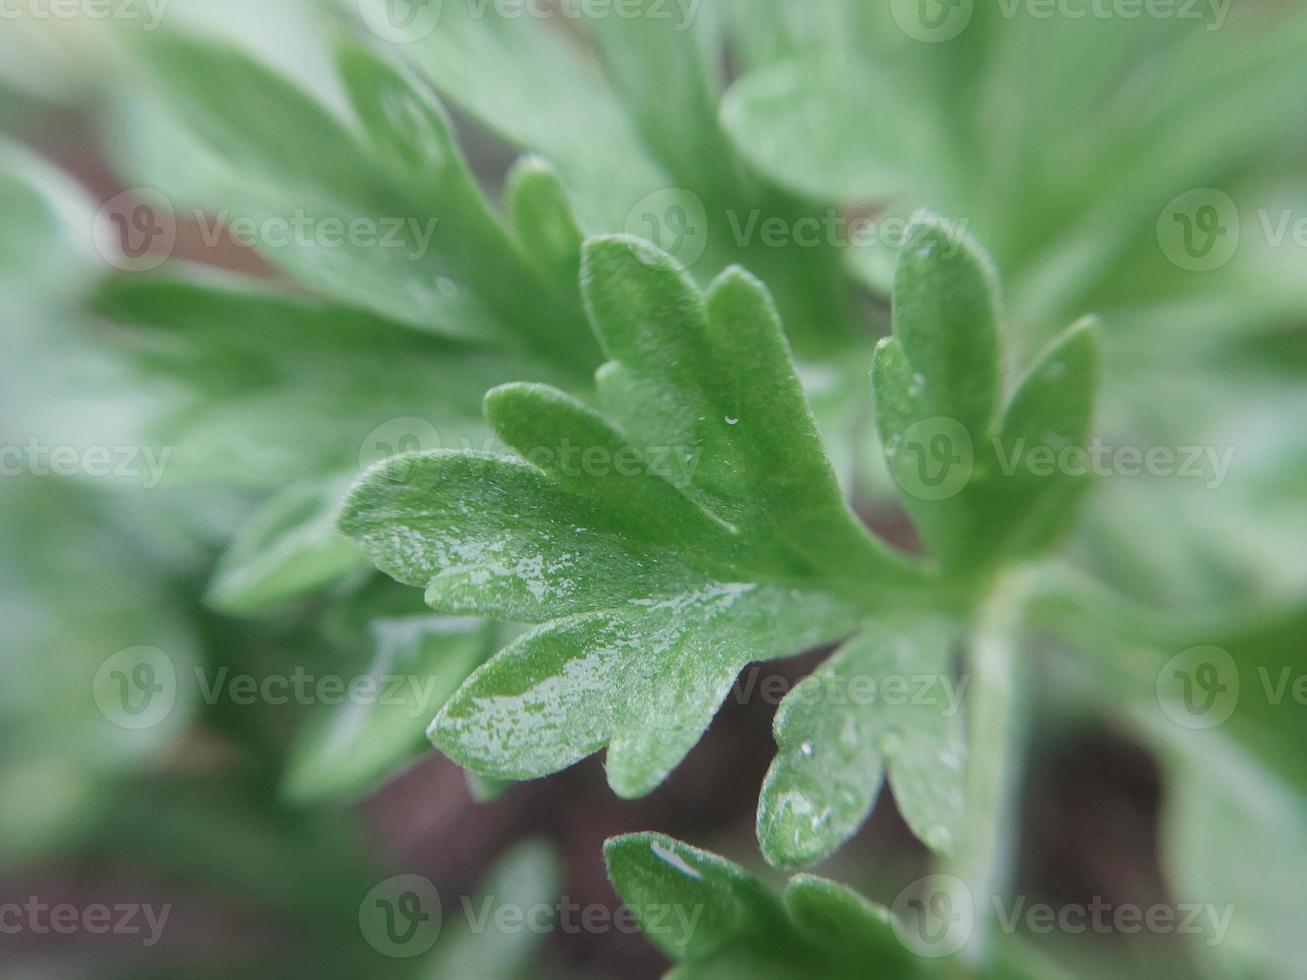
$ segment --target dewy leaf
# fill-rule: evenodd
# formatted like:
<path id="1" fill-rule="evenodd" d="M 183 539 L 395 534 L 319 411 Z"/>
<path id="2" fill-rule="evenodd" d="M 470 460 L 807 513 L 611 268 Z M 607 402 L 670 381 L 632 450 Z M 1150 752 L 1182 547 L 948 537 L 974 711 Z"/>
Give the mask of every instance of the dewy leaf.
<path id="1" fill-rule="evenodd" d="M 782 900 L 738 866 L 719 857 L 657 834 L 635 834 L 608 840 L 604 851 L 614 888 L 632 910 L 647 940 L 680 964 L 668 977 L 684 978 L 784 978 L 801 977 L 846 978 L 874 976 L 905 978 L 916 976 L 918 964 L 893 934 L 888 913 L 833 882 L 807 876 L 793 878 Z"/>
<path id="2" fill-rule="evenodd" d="M 923 411 L 958 420 L 978 444 L 988 432 L 998 406 L 1000 381 L 996 272 L 987 255 L 960 228 L 925 212 L 915 216 L 900 257 L 893 296 L 894 334 L 909 364 L 921 377 L 912 379 Z"/>
<path id="3" fill-rule="evenodd" d="M 1098 383 L 1097 339 L 1092 320 L 1082 321 L 1046 349 L 1024 377 L 999 418 L 1000 383 L 996 280 L 987 256 L 958 228 L 926 213 L 917 215 L 900 256 L 894 295 L 894 334 L 877 347 L 872 373 L 878 428 L 892 476 L 928 550 L 947 571 L 972 570 L 1050 547 L 1064 527 L 1084 481 L 1082 450 L 1087 442 Z"/>
<path id="4" fill-rule="evenodd" d="M 440 452 L 416 456 L 403 483 L 376 469 L 355 485 L 340 525 L 383 570 L 405 583 L 426 587 L 428 601 L 440 611 L 544 624 L 503 650 L 450 701 L 431 729 L 432 740 L 461 766 L 489 776 L 520 780 L 559 770 L 608 745 L 608 778 L 619 795 L 636 796 L 652 790 L 696 743 L 742 667 L 840 638 L 881 601 L 902 601 L 917 584 L 914 572 L 873 540 L 842 501 L 798 383 L 777 319 L 761 285 L 740 271 L 726 272 L 705 298 L 674 261 L 645 242 L 621 237 L 593 240 L 585 251 L 585 295 L 592 322 L 612 361 L 600 371 L 601 401 L 612 410 L 606 418 L 553 388 L 516 384 L 489 393 L 486 418 L 520 459 Z"/>
<path id="5" fill-rule="evenodd" d="M 887 776 L 899 809 L 917 835 L 932 848 L 947 855 L 964 831 L 964 767 L 966 752 L 962 707 L 963 685 L 955 679 L 952 654 L 961 629 L 953 622 L 925 617 L 909 622 L 881 621 L 851 641 L 787 696 L 775 718 L 776 738 L 780 751 L 766 778 L 758 811 L 758 835 L 765 858 L 776 866 L 805 866 L 823 859 L 846 841 L 865 821 Z"/>

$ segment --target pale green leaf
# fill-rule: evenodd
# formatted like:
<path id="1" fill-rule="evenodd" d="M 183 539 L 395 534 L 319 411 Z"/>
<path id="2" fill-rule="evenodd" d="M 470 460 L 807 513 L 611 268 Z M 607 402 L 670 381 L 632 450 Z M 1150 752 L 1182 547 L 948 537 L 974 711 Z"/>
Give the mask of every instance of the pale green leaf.
<path id="1" fill-rule="evenodd" d="M 898 807 L 920 839 L 946 855 L 965 834 L 964 779 L 966 752 L 962 698 L 965 687 L 954 675 L 954 646 L 960 632 L 956 624 L 924 618 L 913 622 L 881 621 L 848 643 L 786 697 L 776 717 L 776 739 L 780 749 L 764 784 L 758 812 L 758 834 L 764 855 L 775 866 L 806 866 L 821 860 L 845 842 L 865 822 L 887 777 Z"/>
<path id="2" fill-rule="evenodd" d="M 340 525 L 389 575 L 422 588 L 437 610 L 545 624 L 501 652 L 452 699 L 432 728 L 433 741 L 466 769 L 498 778 L 523 779 L 561 769 L 608 745 L 608 780 L 621 795 L 639 796 L 655 787 L 697 741 L 744 665 L 792 653 L 851 632 L 866 606 L 912 591 L 916 573 L 874 541 L 846 507 L 820 443 L 773 309 L 761 285 L 739 271 L 727 272 L 704 297 L 674 261 L 638 239 L 596 239 L 586 249 L 584 290 L 594 326 L 612 360 L 600 373 L 601 399 L 609 418 L 544 385 L 513 385 L 490 392 L 486 418 L 521 459 L 441 452 L 408 457 L 402 481 L 376 469 L 354 487 Z"/>
<path id="3" fill-rule="evenodd" d="M 237 615 L 257 614 L 303 597 L 368 566 L 364 555 L 336 529 L 341 494 L 347 481 L 308 481 L 291 487 L 270 499 L 242 528 L 216 568 L 206 599 L 215 608 Z"/>
<path id="4" fill-rule="evenodd" d="M 340 705 L 318 705 L 300 732 L 290 754 L 284 779 L 284 793 L 298 802 L 351 802 L 362 797 L 418 759 L 426 746 L 424 728 L 447 699 L 493 649 L 495 629 L 483 621 L 419 614 L 377 617 L 368 622 L 364 641 L 376 651 L 365 668 L 350 680 L 351 691 Z"/>
<path id="5" fill-rule="evenodd" d="M 833 882 L 808 876 L 794 877 L 782 898 L 773 894 L 740 867 L 717 856 L 657 834 L 635 834 L 609 840 L 604 848 L 610 877 L 618 893 L 632 909 L 647 939 L 679 964 L 669 978 L 778 978 L 801 977 L 847 978 L 875 976 L 902 978 L 917 975 L 918 965 L 893 934 L 888 913 Z"/>

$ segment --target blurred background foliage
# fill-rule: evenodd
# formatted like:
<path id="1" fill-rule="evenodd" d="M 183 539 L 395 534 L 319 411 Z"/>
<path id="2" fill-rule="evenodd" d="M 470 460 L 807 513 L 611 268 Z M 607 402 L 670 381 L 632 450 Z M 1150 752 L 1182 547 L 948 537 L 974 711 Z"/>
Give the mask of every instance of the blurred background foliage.
<path id="1" fill-rule="evenodd" d="M 511 950 L 503 937 L 446 935 L 426 958 L 380 957 L 358 931 L 359 900 L 391 873 L 425 873 L 444 894 L 572 895 L 612 904 L 598 844 L 612 832 L 659 828 L 756 866 L 750 821 L 759 777 L 772 753 L 764 705 L 728 709 L 686 769 L 646 802 L 611 801 L 596 763 L 535 786 L 490 786 L 424 751 L 423 728 L 442 700 L 514 631 L 511 625 L 432 617 L 415 594 L 384 579 L 333 530 L 342 489 L 359 470 L 401 448 L 496 448 L 480 418 L 481 394 L 501 381 L 551 381 L 588 398 L 599 355 L 582 313 L 576 276 L 582 236 L 619 230 L 660 238 L 704 281 L 738 261 L 773 289 L 833 458 L 861 513 L 909 547 L 870 423 L 869 350 L 888 329 L 893 243 L 768 246 L 738 233 L 747 220 L 903 217 L 924 205 L 961 222 L 993 252 L 1004 285 L 1013 375 L 1043 341 L 1086 312 L 1102 317 L 1110 360 L 1098 432 L 1109 446 L 1213 447 L 1236 452 L 1227 480 L 1104 477 L 1061 564 L 1043 570 L 1029 643 L 1031 738 L 1017 877 L 1023 893 L 1063 900 L 1235 902 L 1231 939 L 1213 950 L 1153 937 L 1042 939 L 1048 953 L 1078 975 L 1301 977 L 1300 892 L 1307 869 L 1307 707 L 1267 703 L 1262 676 L 1301 671 L 1307 587 L 1307 248 L 1271 240 L 1260 215 L 1304 218 L 1307 11 L 1295 3 L 1240 2 L 1221 25 L 1165 19 L 1039 17 L 982 2 L 957 38 L 926 44 L 902 30 L 892 3 L 703 0 L 690 20 L 519 17 L 467 0 L 447 0 L 430 34 L 399 44 L 368 30 L 384 4 L 171 0 L 157 32 L 130 21 L 8 19 L 0 36 L 0 260 L 6 378 L 0 397 L 0 445 L 167 450 L 159 479 L 6 473 L 0 486 L 0 597 L 6 625 L 0 682 L 0 894 L 174 902 L 175 922 L 159 947 L 0 940 L 7 976 L 657 976 L 662 961 L 636 937 L 557 935 Z M 299 668 L 321 676 L 432 675 L 428 701 L 394 709 L 206 702 L 195 676 L 283 676 Z M 1231 723 L 1209 733 L 1182 730 L 1157 709 L 1156 676 L 1171 656 L 1202 643 L 1232 652 L 1246 696 Z M 1229 262 L 1208 272 L 1183 269 L 1159 245 L 1159 219 L 1180 195 L 1210 187 L 1230 195 L 1245 232 Z M 179 678 L 173 711 L 147 729 L 115 725 L 95 695 L 108 657 L 142 645 L 165 651 Z M 891 814 L 882 814 L 824 872 L 886 902 L 925 862 Z M 212 230 L 300 213 L 317 219 L 404 215 L 405 250 L 246 240 Z M 140 187 L 167 200 L 168 255 L 126 262 L 101 204 Z M 534 847 L 494 856 L 529 837 L 549 838 L 562 866 Z"/>

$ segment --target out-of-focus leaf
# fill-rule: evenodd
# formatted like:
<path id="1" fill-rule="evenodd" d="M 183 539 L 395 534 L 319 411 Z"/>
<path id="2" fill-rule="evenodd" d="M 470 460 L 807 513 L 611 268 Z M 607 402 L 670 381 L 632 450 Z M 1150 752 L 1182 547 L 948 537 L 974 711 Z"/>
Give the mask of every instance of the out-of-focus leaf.
<path id="1" fill-rule="evenodd" d="M 367 567 L 366 557 L 336 530 L 341 495 L 348 481 L 311 481 L 295 485 L 268 501 L 242 529 L 217 567 L 206 601 L 225 612 L 241 615 L 258 613 L 290 602 Z"/>
<path id="2" fill-rule="evenodd" d="M 300 733 L 287 764 L 285 791 L 296 802 L 349 801 L 360 798 L 413 762 L 428 745 L 423 735 L 427 725 L 447 699 L 493 649 L 495 629 L 484 621 L 418 614 L 394 618 L 377 617 L 368 622 L 366 641 L 376 650 L 369 664 L 352 680 L 343 704 L 319 707 Z"/>
<path id="3" fill-rule="evenodd" d="M 433 980 L 448 977 L 484 978 L 488 980 L 519 980 L 540 974 L 539 948 L 548 936 L 542 929 L 538 909 L 556 906 L 560 875 L 557 859 L 546 845 L 534 841 L 517 846 L 499 859 L 483 881 L 473 907 L 477 915 L 488 913 L 491 927 L 481 931 L 474 929 L 469 918 L 444 934 L 429 963 L 424 963 L 422 975 Z M 505 935 L 492 926 L 501 909 L 513 916 L 531 916 L 530 928 L 516 928 Z"/>

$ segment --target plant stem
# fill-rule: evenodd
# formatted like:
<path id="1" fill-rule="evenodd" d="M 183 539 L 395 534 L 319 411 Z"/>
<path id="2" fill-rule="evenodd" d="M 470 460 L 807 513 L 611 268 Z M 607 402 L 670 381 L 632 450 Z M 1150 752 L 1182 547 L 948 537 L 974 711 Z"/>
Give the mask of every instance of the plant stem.
<path id="1" fill-rule="evenodd" d="M 1014 870 L 1018 793 L 1026 731 L 1025 675 L 1018 657 L 1018 635 L 1024 606 L 1032 583 L 1031 569 L 1017 568 L 1002 575 L 978 610 L 967 662 L 970 679 L 969 712 L 969 751 L 966 778 L 969 835 L 943 870 L 961 880 L 971 894 L 975 925 L 969 942 L 962 952 L 962 961 L 973 968 L 987 961 L 992 951 L 992 899 L 1008 890 Z"/>

